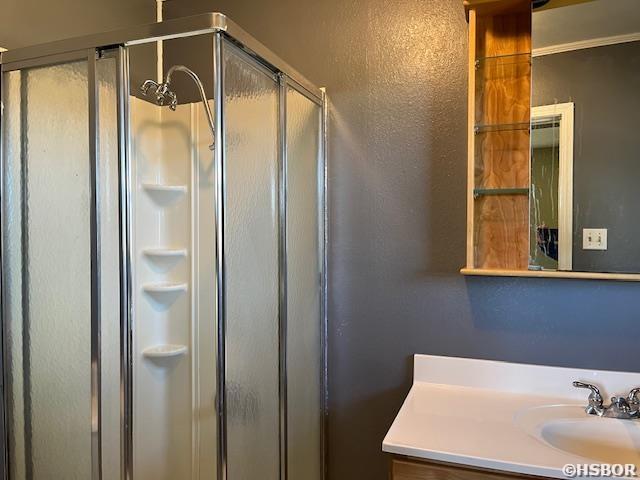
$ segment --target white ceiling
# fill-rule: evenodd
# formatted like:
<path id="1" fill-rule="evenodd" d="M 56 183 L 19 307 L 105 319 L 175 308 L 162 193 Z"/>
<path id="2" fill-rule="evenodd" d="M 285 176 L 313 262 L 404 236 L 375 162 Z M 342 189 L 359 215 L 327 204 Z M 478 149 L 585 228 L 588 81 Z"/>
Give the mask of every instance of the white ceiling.
<path id="1" fill-rule="evenodd" d="M 594 39 L 603 38 L 640 32 L 640 0 L 592 0 L 584 3 L 534 12 L 533 17 L 533 48 L 536 49 Z"/>

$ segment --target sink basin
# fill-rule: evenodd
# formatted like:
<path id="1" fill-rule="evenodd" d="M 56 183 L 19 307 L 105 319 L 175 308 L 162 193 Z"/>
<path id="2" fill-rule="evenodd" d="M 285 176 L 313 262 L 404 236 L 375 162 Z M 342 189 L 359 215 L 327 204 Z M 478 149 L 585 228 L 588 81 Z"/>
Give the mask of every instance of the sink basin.
<path id="1" fill-rule="evenodd" d="M 516 413 L 515 422 L 529 434 L 550 446 L 576 456 L 582 457 L 595 463 L 624 464 L 634 464 L 640 466 L 640 420 L 623 420 L 590 416 L 585 413 L 582 407 L 571 405 L 553 405 L 527 409 Z"/>
<path id="2" fill-rule="evenodd" d="M 540 437 L 550 445 L 572 454 L 596 460 L 603 463 L 618 464 L 640 464 L 640 424 L 636 421 L 594 417 L 581 420 L 564 420 L 550 421 L 542 425 L 540 431 Z"/>

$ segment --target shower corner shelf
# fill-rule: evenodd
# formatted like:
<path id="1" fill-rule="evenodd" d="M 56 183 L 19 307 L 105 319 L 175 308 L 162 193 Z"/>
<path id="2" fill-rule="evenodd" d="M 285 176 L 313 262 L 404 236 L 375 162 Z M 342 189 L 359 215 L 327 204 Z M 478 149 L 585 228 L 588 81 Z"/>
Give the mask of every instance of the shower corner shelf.
<path id="1" fill-rule="evenodd" d="M 160 184 L 144 183 L 143 186 L 144 189 L 150 192 L 175 193 L 186 193 L 187 189 L 187 185 L 174 185 Z"/>
<path id="2" fill-rule="evenodd" d="M 163 184 L 143 183 L 142 187 L 153 200 L 160 204 L 169 203 L 186 194 L 187 190 L 187 185 L 169 185 Z"/>
<path id="3" fill-rule="evenodd" d="M 187 283 L 172 283 L 164 282 L 162 283 L 150 283 L 146 284 L 142 287 L 144 291 L 151 294 L 174 293 L 186 292 L 188 287 Z"/>
<path id="4" fill-rule="evenodd" d="M 167 358 L 181 356 L 186 354 L 188 350 L 187 346 L 183 345 L 177 345 L 167 344 L 165 345 L 158 345 L 148 348 L 143 351 L 143 357 L 154 359 L 155 358 Z"/>
<path id="5" fill-rule="evenodd" d="M 172 258 L 187 257 L 187 249 L 171 248 L 145 248 L 142 252 L 145 256 L 153 258 Z"/>

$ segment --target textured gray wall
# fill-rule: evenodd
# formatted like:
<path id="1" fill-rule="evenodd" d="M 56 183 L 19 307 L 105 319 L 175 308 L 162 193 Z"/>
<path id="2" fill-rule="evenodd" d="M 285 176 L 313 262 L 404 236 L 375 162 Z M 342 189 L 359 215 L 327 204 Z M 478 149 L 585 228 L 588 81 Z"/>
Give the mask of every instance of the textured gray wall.
<path id="1" fill-rule="evenodd" d="M 388 458 L 380 452 L 381 441 L 410 387 L 412 353 L 424 353 L 497 359 L 545 364 L 640 371 L 640 285 L 613 282 L 484 278 L 466 279 L 457 274 L 465 259 L 466 87 L 466 26 L 461 0 L 228 0 L 215 1 L 177 0 L 167 3 L 168 14 L 176 15 L 208 10 L 222 10 L 319 85 L 327 86 L 331 101 L 330 136 L 330 262 L 329 359 L 330 363 L 329 480 L 386 480 Z M 0 19 L 0 45 L 6 27 Z"/>
<path id="2" fill-rule="evenodd" d="M 571 101 L 575 103 L 574 150 L 574 198 L 573 269 L 579 271 L 640 272 L 640 248 L 636 245 L 640 234 L 640 223 L 637 216 L 637 207 L 640 203 L 640 138 L 635 126 L 640 125 L 640 41 L 582 50 L 533 58 L 533 105 L 544 105 Z M 582 228 L 608 228 L 608 251 L 582 250 Z"/>
<path id="3" fill-rule="evenodd" d="M 0 46 L 11 49 L 82 35 L 112 30 L 122 27 L 155 21 L 155 2 L 151 0 L 57 0 L 53 1 L 37 0 L 0 0 Z"/>

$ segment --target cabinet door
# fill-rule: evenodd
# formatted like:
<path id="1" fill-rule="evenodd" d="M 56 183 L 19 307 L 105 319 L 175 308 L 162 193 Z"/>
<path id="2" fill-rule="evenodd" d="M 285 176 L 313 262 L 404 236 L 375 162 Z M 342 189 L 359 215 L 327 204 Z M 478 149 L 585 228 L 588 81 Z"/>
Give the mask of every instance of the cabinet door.
<path id="1" fill-rule="evenodd" d="M 392 458 L 391 475 L 391 480 L 498 480 L 521 479 L 539 479 L 544 477 L 536 477 L 523 475 L 502 473 L 471 469 L 471 468 L 458 467 L 435 463 L 421 462 L 405 459 Z"/>

